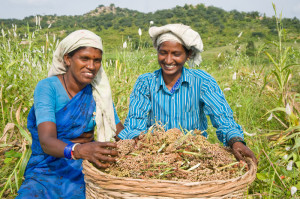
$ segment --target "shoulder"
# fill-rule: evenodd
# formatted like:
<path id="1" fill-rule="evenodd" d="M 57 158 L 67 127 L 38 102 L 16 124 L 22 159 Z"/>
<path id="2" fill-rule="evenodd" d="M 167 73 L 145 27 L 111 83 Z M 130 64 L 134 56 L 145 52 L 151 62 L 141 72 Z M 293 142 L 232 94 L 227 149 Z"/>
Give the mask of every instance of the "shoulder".
<path id="1" fill-rule="evenodd" d="M 136 83 L 138 83 L 151 84 L 156 82 L 155 80 L 158 78 L 161 72 L 160 68 L 159 70 L 157 70 L 151 73 L 147 73 L 140 75 L 137 79 Z"/>
<path id="2" fill-rule="evenodd" d="M 139 76 L 137 80 L 141 81 L 145 80 L 144 81 L 150 80 L 159 76 L 160 72 L 160 70 L 161 69 L 157 70 L 151 73 L 146 73 Z"/>
<path id="3" fill-rule="evenodd" d="M 48 87 L 55 86 L 60 83 L 60 81 L 58 77 L 56 76 L 50 76 L 52 77 L 48 77 L 44 79 L 39 81 L 37 85 L 37 87 Z"/>
<path id="4" fill-rule="evenodd" d="M 160 70 L 158 70 L 151 73 L 147 73 L 140 75 L 137 79 L 135 84 L 134 91 L 138 91 L 147 94 L 149 94 L 151 89 L 155 88 L 155 87 L 157 83 L 157 78 L 158 78 L 160 74 Z"/>
<path id="5" fill-rule="evenodd" d="M 35 93 L 46 92 L 54 92 L 61 87 L 60 84 L 61 84 L 59 78 L 56 76 L 51 76 L 53 77 L 49 77 L 39 81 L 36 87 L 35 88 Z"/>
<path id="6" fill-rule="evenodd" d="M 212 75 L 203 70 L 197 69 L 186 69 L 186 74 L 191 77 L 197 81 L 199 81 L 205 84 L 206 83 L 215 83 L 216 81 Z"/>
<path id="7" fill-rule="evenodd" d="M 197 79 L 201 79 L 205 80 L 214 79 L 210 74 L 203 70 L 197 69 L 186 69 L 188 75 L 189 75 Z"/>

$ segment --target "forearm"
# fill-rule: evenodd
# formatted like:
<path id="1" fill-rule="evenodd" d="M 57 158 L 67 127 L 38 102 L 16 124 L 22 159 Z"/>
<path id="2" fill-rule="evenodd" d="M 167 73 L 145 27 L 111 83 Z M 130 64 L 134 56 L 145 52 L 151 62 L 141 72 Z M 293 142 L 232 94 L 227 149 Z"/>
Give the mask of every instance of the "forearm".
<path id="1" fill-rule="evenodd" d="M 49 155 L 60 158 L 63 157 L 64 157 L 64 148 L 66 147 L 67 143 L 64 142 L 58 139 L 57 140 L 57 135 L 56 124 L 52 122 L 44 122 L 38 125 L 38 133 L 40 144 L 44 152 Z"/>
<path id="2" fill-rule="evenodd" d="M 59 158 L 63 158 L 64 156 L 64 150 L 67 144 L 67 143 L 64 142 L 54 137 L 47 137 L 46 139 L 40 138 L 40 143 L 43 150 L 46 154 Z"/>
<path id="3" fill-rule="evenodd" d="M 133 130 L 126 128 L 122 130 L 118 135 L 119 138 L 123 140 L 128 139 L 133 139 L 138 136 L 139 136 L 142 131 L 143 130 L 131 129 Z"/>

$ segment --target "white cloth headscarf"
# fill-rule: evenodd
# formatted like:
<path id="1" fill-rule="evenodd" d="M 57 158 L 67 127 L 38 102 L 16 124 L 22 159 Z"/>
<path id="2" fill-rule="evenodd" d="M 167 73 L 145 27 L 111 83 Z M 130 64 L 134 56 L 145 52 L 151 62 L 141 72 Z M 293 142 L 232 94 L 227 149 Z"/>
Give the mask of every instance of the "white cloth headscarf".
<path id="1" fill-rule="evenodd" d="M 169 24 L 164 26 L 158 27 L 151 27 L 149 30 L 149 34 L 153 42 L 153 46 L 158 50 L 159 45 L 164 42 L 167 41 L 174 41 L 179 43 L 185 46 L 187 49 L 192 51 L 192 53 L 188 62 L 190 66 L 194 67 L 192 66 L 198 65 L 201 63 L 202 59 L 200 54 L 203 50 L 203 44 L 200 36 L 199 33 L 193 30 L 188 26 L 181 24 Z"/>
<path id="2" fill-rule="evenodd" d="M 113 104 L 112 99 L 111 90 L 108 79 L 102 66 L 99 70 L 91 84 L 93 89 L 93 96 L 96 103 L 96 118 L 95 118 L 97 126 L 97 141 L 109 141 L 114 138 L 116 129 L 116 124 L 115 124 Z M 59 44 L 53 56 L 53 62 L 48 74 L 48 77 L 66 73 L 67 71 L 67 67 L 64 62 L 64 55 L 73 51 L 81 47 L 93 47 L 99 49 L 103 52 L 102 42 L 101 38 L 92 32 L 87 30 L 78 30 L 73 32 L 63 39 Z"/>

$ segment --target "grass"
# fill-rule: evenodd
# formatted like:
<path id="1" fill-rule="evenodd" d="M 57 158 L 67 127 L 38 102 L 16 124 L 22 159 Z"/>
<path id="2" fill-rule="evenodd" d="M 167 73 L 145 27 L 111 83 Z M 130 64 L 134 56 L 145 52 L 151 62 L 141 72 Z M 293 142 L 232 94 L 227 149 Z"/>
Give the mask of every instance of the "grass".
<path id="1" fill-rule="evenodd" d="M 268 52 L 275 61 L 278 56 L 276 46 L 266 48 L 264 42 L 260 41 L 256 45 L 256 54 L 253 58 L 245 55 L 245 44 L 239 43 L 222 47 L 206 50 L 202 56 L 204 61 L 199 68 L 212 74 L 224 92 L 227 100 L 234 112 L 234 117 L 247 133 L 245 137 L 248 146 L 254 151 L 259 161 L 257 178 L 249 188 L 249 198 L 296 198 L 300 196 L 299 191 L 291 196 L 291 187 L 296 187 L 300 191 L 300 163 L 299 148 L 300 144 L 299 131 L 299 106 L 300 102 L 299 85 L 299 68 L 293 67 L 289 71 L 292 76 L 287 90 L 285 102 L 289 102 L 292 114 L 287 115 L 285 105 L 278 103 L 278 98 L 282 93 L 274 78 L 270 78 L 267 85 L 265 76 L 271 73 L 274 68 L 274 62 L 267 60 L 271 57 L 266 55 L 262 52 Z M 0 39 L 0 142 L 0 186 L 0 198 L 14 198 L 22 180 L 22 176 L 30 153 L 30 137 L 26 127 L 26 118 L 33 103 L 33 91 L 38 81 L 46 77 L 52 58 L 52 53 L 58 42 L 50 33 L 46 35 L 39 30 L 32 32 L 28 31 L 22 35 L 15 35 L 17 26 L 13 26 L 10 30 L 3 30 Z M 142 47 L 137 49 L 128 42 L 128 47 L 123 49 L 121 43 L 119 48 L 104 53 L 103 66 L 110 80 L 115 105 L 120 118 L 123 123 L 127 114 L 129 102 L 129 95 L 138 76 L 144 73 L 153 71 L 159 68 L 157 61 L 155 49 Z M 299 63 L 299 44 L 287 43 L 281 42 L 283 50 L 293 46 L 286 55 L 286 62 Z M 210 123 L 208 130 L 210 142 L 218 142 L 215 134 L 215 130 Z M 287 167 L 292 160 L 291 170 Z M 273 118 L 268 120 L 272 111 Z M 237 78 L 232 79 L 235 73 Z M 237 45 L 242 47 L 237 50 Z"/>

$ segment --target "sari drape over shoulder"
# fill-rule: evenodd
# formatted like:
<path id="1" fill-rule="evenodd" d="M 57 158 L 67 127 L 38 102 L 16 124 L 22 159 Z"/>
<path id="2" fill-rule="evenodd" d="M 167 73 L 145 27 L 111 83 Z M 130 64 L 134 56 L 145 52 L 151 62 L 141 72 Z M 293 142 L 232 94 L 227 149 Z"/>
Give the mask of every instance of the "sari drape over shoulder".
<path id="1" fill-rule="evenodd" d="M 85 198 L 85 185 L 82 170 L 82 160 L 72 160 L 64 158 L 57 158 L 44 153 L 41 147 L 38 136 L 34 107 L 32 107 L 28 116 L 28 121 L 27 126 L 32 136 L 32 153 L 25 172 L 25 180 L 20 188 L 18 198 Z M 91 119 L 96 105 L 92 93 L 92 89 L 91 85 L 88 85 L 69 101 L 69 103 L 56 113 L 57 138 L 67 143 L 71 143 L 70 140 L 79 137 L 86 130 L 88 123 Z"/>

